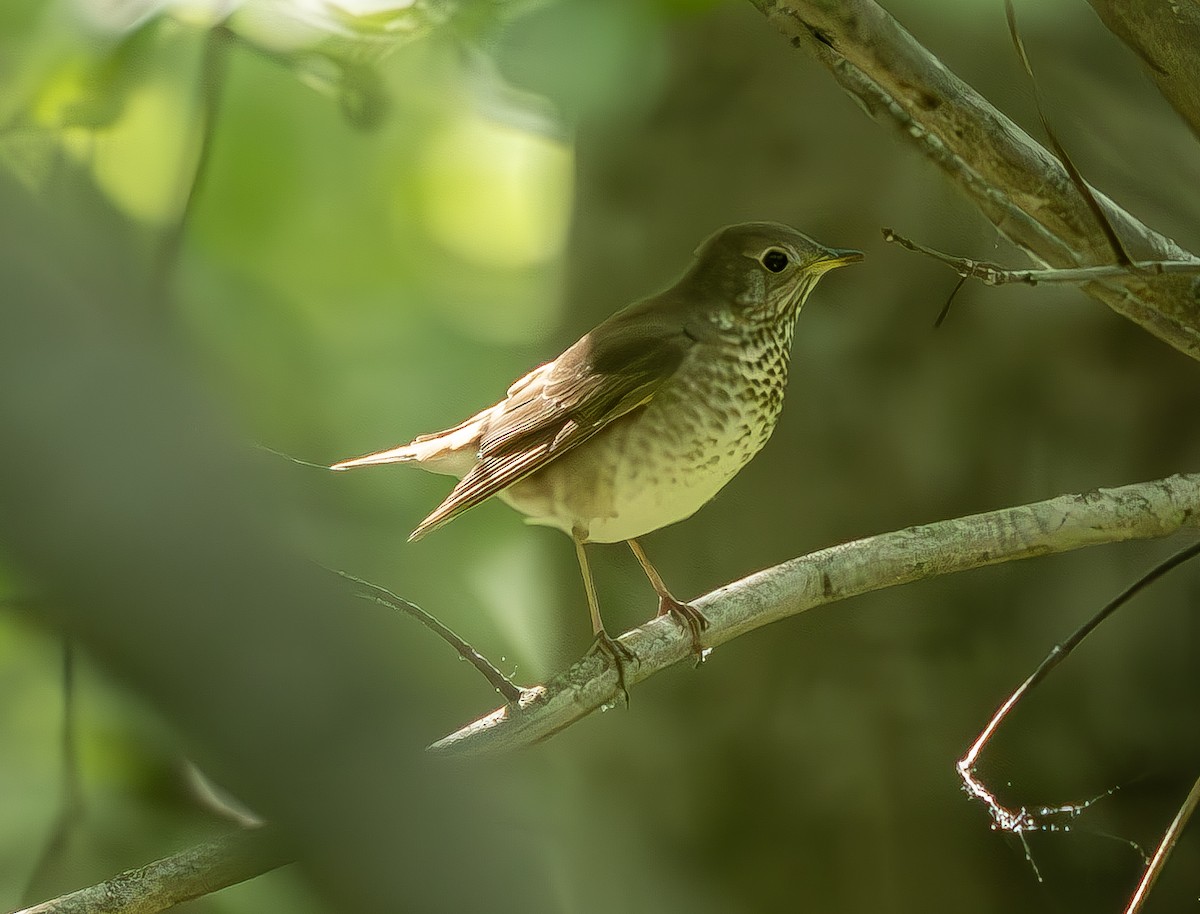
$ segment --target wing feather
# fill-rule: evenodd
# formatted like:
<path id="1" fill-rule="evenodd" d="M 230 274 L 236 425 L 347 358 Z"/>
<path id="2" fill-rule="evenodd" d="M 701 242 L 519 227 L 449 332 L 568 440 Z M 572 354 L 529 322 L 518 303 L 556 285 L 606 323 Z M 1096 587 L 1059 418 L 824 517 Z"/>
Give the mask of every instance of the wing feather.
<path id="1" fill-rule="evenodd" d="M 607 322 L 607 332 L 588 334 L 537 375 L 535 371 L 513 387 L 516 395 L 493 414 L 483 432 L 477 462 L 437 509 L 416 528 L 409 539 L 417 539 L 543 467 L 591 438 L 608 424 L 649 402 L 678 368 L 693 341 L 680 326 L 647 328 L 641 321 L 622 321 L 625 311 Z"/>

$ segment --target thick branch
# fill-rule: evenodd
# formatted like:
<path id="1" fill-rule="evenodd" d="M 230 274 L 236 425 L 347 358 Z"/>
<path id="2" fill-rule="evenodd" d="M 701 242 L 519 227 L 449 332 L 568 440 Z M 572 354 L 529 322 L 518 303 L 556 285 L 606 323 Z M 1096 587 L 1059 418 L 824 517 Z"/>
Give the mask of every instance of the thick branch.
<path id="1" fill-rule="evenodd" d="M 891 532 L 828 548 L 765 570 L 706 595 L 695 602 L 712 621 L 703 639 L 710 647 L 814 607 L 883 588 L 983 566 L 1125 540 L 1164 537 L 1200 523 L 1200 473 L 1069 496 Z M 255 832 L 200 846 L 17 914 L 147 914 L 275 868 L 289 859 L 265 834 Z M 520 748 L 545 739 L 616 698 L 617 676 L 606 662 L 593 654 L 533 691 L 520 706 L 505 706 L 439 741 L 429 748 L 445 755 L 471 755 Z M 630 686 L 691 655 L 691 636 L 666 616 L 620 636 L 639 658 L 626 672 Z"/>
<path id="2" fill-rule="evenodd" d="M 1045 266 L 1076 267 L 1113 262 L 1111 250 L 1086 203 L 1057 159 L 955 75 L 872 0 L 751 0 L 796 47 L 804 47 L 828 68 L 837 80 L 876 119 L 891 122 L 966 195 L 1003 234 Z M 1200 358 L 1200 301 L 1193 276 L 1132 276 L 1124 280 L 1093 281 L 1080 288 L 1193 358 Z M 1135 259 L 1174 261 L 1198 259 L 1097 193 L 1114 227 Z"/>
<path id="3" fill-rule="evenodd" d="M 1147 66 L 1160 91 L 1200 139 L 1200 82 L 1196 79 L 1200 70 L 1200 5 L 1169 0 L 1088 0 L 1106 26 L 1135 52 Z"/>
<path id="4" fill-rule="evenodd" d="M 754 574 L 700 598 L 694 604 L 712 621 L 703 638 L 705 646 L 717 646 L 751 630 L 819 606 L 875 590 L 978 567 L 1106 543 L 1167 536 L 1184 527 L 1200 523 L 1200 475 L 1187 475 L 1049 500 L 891 532 L 831 547 Z M 543 740 L 616 698 L 617 676 L 606 662 L 594 654 L 546 683 L 536 700 L 499 709 L 435 743 L 430 749 L 467 754 L 515 749 Z M 691 655 L 691 637 L 668 617 L 660 617 L 621 636 L 621 641 L 637 654 L 638 662 L 627 665 L 626 682 L 630 686 Z"/>
<path id="5" fill-rule="evenodd" d="M 195 846 L 187 850 L 120 874 L 106 881 L 20 911 L 15 914 L 152 914 L 184 901 L 196 898 L 260 875 L 289 862 L 290 858 L 280 847 L 273 834 L 268 829 L 255 829 Z"/>

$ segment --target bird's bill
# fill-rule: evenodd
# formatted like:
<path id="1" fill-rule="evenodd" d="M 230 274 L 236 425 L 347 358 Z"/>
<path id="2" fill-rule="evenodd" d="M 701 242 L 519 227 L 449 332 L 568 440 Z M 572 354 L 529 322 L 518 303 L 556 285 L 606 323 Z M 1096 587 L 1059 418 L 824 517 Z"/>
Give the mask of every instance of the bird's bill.
<path id="1" fill-rule="evenodd" d="M 852 249 L 827 249 L 825 255 L 811 265 L 809 269 L 818 273 L 822 273 L 863 260 L 864 256 L 863 252 Z"/>

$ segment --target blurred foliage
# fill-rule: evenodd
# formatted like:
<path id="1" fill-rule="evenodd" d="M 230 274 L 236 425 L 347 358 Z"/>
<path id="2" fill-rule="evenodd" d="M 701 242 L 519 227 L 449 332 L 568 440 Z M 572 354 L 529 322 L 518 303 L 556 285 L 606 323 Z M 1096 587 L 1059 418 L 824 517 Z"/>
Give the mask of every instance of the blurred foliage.
<path id="1" fill-rule="evenodd" d="M 675 593 L 687 596 L 820 546 L 896 527 L 1195 468 L 1200 368 L 1071 289 L 964 289 L 943 330 L 929 329 L 954 280 L 943 268 L 881 243 L 882 224 L 952 253 L 1022 264 L 922 159 L 861 115 L 820 68 L 782 42 L 748 4 L 710 0 L 151 3 L 22 1 L 0 7 L 0 167 L 68 217 L 87 187 L 112 209 L 115 228 L 96 232 L 94 258 L 103 263 L 119 234 L 148 278 L 166 257 L 168 291 L 153 302 L 223 417 L 247 440 L 320 465 L 456 423 L 621 305 L 668 284 L 714 227 L 748 219 L 781 219 L 831 244 L 866 249 L 868 263 L 823 282 L 799 322 L 788 407 L 769 448 L 697 517 L 645 540 Z M 1045 883 L 960 794 L 952 765 L 999 702 L 1057 640 L 1177 543 L 1146 543 L 985 570 L 836 605 L 720 648 L 700 670 L 677 669 L 634 691 L 632 709 L 598 715 L 523 758 L 531 785 L 520 800 L 537 832 L 520 836 L 540 878 L 527 897 L 498 897 L 496 910 L 1111 911 L 1134 884 L 1141 861 L 1122 839 L 1153 846 L 1200 764 L 1196 727 L 1199 571 L 1184 568 L 1106 625 L 1009 725 L 982 768 L 1020 804 L 1077 802 L 1120 786 L 1065 834 L 1028 836 Z M 432 611 L 524 682 L 569 664 L 589 642 L 582 591 L 568 540 L 490 503 L 418 545 L 404 538 L 445 493 L 449 481 L 396 467 L 338 477 L 279 459 L 284 538 L 315 560 L 381 582 Z M 1128 55 L 1082 4 L 1033 4 L 1020 18 L 1057 128 L 1089 180 L 1151 225 L 1198 250 L 1200 164 L 1193 139 Z M 103 665 L 86 665 L 76 688 L 86 814 L 32 893 L 44 897 L 160 855 L 217 826 L 189 797 L 174 731 Z M 0 907 L 18 905 L 59 806 L 60 640 L 14 612 L 0 621 Z M 887 8 L 973 86 L 1036 134 L 1031 94 L 1011 54 L 1001 4 L 898 0 Z M 396 622 L 449 730 L 492 705 L 487 689 L 416 623 Z M 616 548 L 593 550 L 602 602 L 614 628 L 632 626 L 652 612 L 652 596 L 630 555 Z M 290 870 L 194 903 L 199 911 L 321 911 L 319 898 Z M 1200 842 L 1187 835 L 1152 903 L 1167 911 L 1195 900 Z M 187 214 L 177 254 L 163 242 Z"/>

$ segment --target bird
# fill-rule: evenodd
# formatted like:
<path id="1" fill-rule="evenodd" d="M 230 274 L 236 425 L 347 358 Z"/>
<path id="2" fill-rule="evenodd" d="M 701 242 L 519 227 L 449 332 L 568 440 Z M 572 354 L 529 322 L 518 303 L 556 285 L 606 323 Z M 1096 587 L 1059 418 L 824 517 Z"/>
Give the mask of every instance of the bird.
<path id="1" fill-rule="evenodd" d="M 709 620 L 695 607 L 674 597 L 638 542 L 639 537 L 687 518 L 712 499 L 768 441 L 782 409 L 796 319 L 809 293 L 826 272 L 862 260 L 859 250 L 828 248 L 789 226 L 773 222 L 749 222 L 720 228 L 695 249 L 693 262 L 673 286 L 615 312 L 559 355 L 514 381 L 502 399 L 451 428 L 417 437 L 408 443 L 332 464 L 333 471 L 405 462 L 459 479 L 449 496 L 414 529 L 408 540 L 418 540 L 493 496 L 525 515 L 527 522 L 555 527 L 573 538 L 595 637 L 592 649 L 611 657 L 625 696 L 625 662 L 636 660 L 629 648 L 609 635 L 603 624 L 585 545 L 626 541 L 659 598 L 658 615 L 672 614 L 689 632 L 698 655 Z"/>

